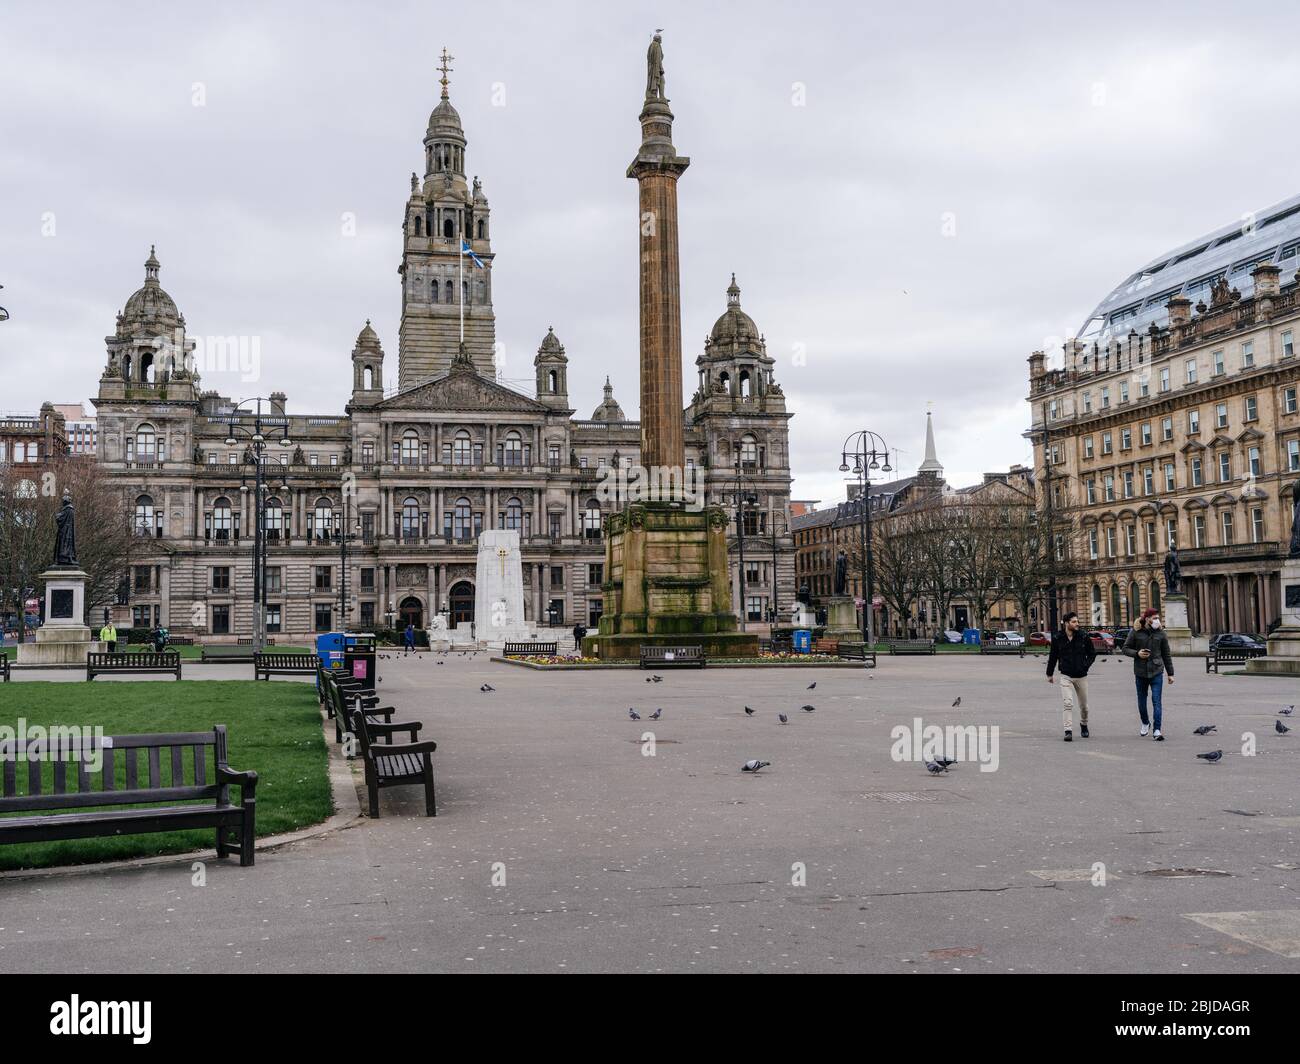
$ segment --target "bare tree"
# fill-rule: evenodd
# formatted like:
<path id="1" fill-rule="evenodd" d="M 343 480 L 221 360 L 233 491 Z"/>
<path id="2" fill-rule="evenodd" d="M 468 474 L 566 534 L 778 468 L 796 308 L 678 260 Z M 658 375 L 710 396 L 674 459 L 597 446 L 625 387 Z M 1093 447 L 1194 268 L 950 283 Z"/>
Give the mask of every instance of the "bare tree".
<path id="1" fill-rule="evenodd" d="M 906 511 L 891 515 L 876 526 L 879 531 L 874 543 L 876 586 L 892 614 L 896 631 L 908 623 L 914 605 L 924 589 L 924 572 L 921 562 L 921 553 L 912 512 Z"/>
<path id="2" fill-rule="evenodd" d="M 999 579 L 1004 571 L 1000 532 L 995 522 L 996 507 L 976 503 L 951 506 L 948 511 L 951 523 L 951 541 L 960 591 L 969 602 L 975 615 L 976 627 L 983 629 L 991 607 L 999 597 Z"/>
<path id="3" fill-rule="evenodd" d="M 993 524 L 1001 534 L 1000 552 L 1002 561 L 1001 587 L 1016 602 L 1021 624 L 1027 627 L 1031 608 L 1044 595 L 1050 567 L 1050 544 L 1043 518 L 1029 506 L 1010 503 L 996 506 L 992 514 Z"/>
<path id="4" fill-rule="evenodd" d="M 937 497 L 916 508 L 910 515 L 915 557 L 922 592 L 932 600 L 935 614 L 934 621 L 941 631 L 947 624 L 952 600 L 957 596 L 961 585 L 953 539 L 954 530 L 950 512 Z"/>

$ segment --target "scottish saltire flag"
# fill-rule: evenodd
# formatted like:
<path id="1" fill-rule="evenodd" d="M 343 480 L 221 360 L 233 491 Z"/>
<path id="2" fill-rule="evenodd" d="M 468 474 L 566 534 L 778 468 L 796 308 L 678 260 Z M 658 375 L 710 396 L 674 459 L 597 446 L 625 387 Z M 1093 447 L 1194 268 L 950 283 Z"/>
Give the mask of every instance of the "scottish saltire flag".
<path id="1" fill-rule="evenodd" d="M 462 239 L 462 253 L 469 255 L 477 268 L 485 268 L 485 264 L 472 250 L 468 242 Z"/>

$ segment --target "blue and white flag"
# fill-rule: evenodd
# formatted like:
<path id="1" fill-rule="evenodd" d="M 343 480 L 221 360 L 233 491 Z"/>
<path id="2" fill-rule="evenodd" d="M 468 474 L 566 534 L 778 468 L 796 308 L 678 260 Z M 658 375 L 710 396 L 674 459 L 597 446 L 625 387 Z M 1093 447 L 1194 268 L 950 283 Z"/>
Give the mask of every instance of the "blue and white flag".
<path id="1" fill-rule="evenodd" d="M 462 245 L 461 249 L 462 253 L 469 255 L 477 268 L 485 268 L 485 264 L 472 250 L 469 244 L 462 237 Z"/>

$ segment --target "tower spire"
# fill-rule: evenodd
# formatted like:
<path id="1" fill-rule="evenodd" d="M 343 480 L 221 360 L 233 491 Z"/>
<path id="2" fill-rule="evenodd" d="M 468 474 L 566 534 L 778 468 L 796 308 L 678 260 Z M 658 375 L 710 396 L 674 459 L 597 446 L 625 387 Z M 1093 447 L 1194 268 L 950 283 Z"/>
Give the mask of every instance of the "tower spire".
<path id="1" fill-rule="evenodd" d="M 918 470 L 919 473 L 933 473 L 937 476 L 942 476 L 943 468 L 937 457 L 933 426 L 931 413 L 927 411 L 927 420 L 925 454 L 924 460 Z"/>
<path id="2" fill-rule="evenodd" d="M 456 58 L 449 54 L 445 46 L 442 48 L 441 61 L 438 67 L 442 75 L 439 80 L 441 85 L 441 98 L 445 100 L 449 99 L 449 95 L 448 90 L 449 80 L 447 76 L 453 69 L 450 65 L 450 61 Z"/>

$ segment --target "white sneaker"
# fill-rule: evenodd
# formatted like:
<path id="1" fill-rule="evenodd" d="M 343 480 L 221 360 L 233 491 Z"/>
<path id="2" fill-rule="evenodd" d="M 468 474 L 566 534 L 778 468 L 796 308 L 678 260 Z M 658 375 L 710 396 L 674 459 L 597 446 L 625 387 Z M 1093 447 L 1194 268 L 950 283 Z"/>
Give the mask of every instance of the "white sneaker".
<path id="1" fill-rule="evenodd" d="M 1153 736 L 1154 741 L 1163 741 L 1163 737 L 1162 733 L 1160 729 L 1155 729 Z"/>
<path id="2" fill-rule="evenodd" d="M 1144 737 L 1148 735 L 1149 729 L 1149 725 L 1145 723 L 1141 725 L 1140 732 L 1140 736 Z"/>

